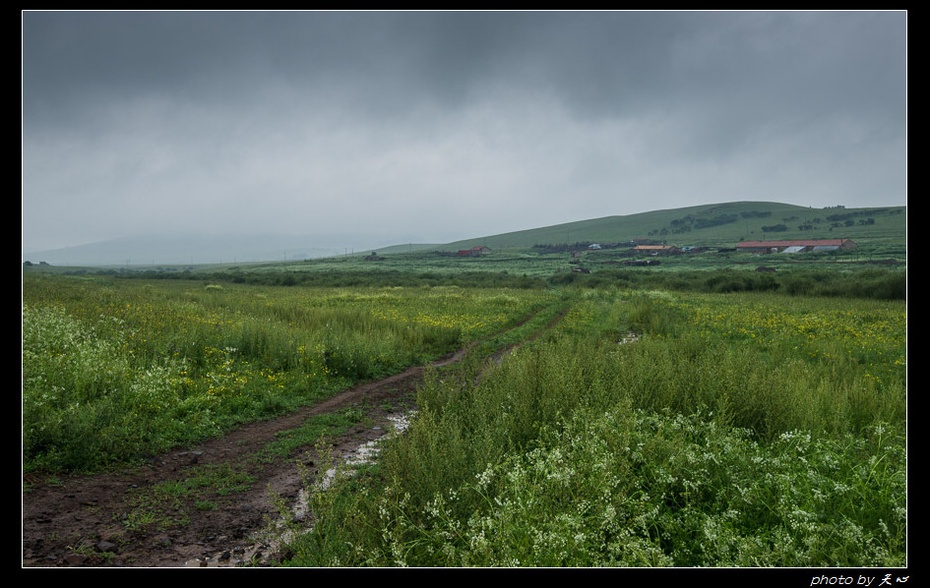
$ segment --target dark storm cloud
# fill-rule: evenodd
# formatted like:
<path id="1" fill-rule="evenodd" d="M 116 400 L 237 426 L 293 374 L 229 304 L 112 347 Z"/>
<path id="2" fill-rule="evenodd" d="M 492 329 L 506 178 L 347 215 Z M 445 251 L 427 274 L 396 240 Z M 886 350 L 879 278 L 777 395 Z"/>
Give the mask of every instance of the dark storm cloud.
<path id="1" fill-rule="evenodd" d="M 24 241 L 49 234 L 63 240 L 82 210 L 95 213 L 72 240 L 92 240 L 87 235 L 144 230 L 144 218 L 171 225 L 249 227 L 262 222 L 293 233 L 350 221 L 371 229 L 394 223 L 435 230 L 425 239 L 457 238 L 586 218 L 715 201 L 759 198 L 814 205 L 903 203 L 906 102 L 906 12 L 44 12 L 23 12 L 23 69 Z"/>
<path id="2" fill-rule="evenodd" d="M 283 80 L 305 92 L 332 86 L 351 92 L 350 99 L 395 107 L 426 100 L 453 107 L 505 83 L 525 92 L 554 95 L 580 117 L 620 116 L 641 110 L 699 107 L 713 114 L 716 108 L 758 113 L 788 110 L 814 117 L 834 110 L 903 109 L 904 21 L 899 13 L 586 13 L 430 13 L 77 12 L 24 14 L 24 108 L 27 119 L 68 111 L 74 100 L 99 101 L 105 96 L 171 93 L 182 99 L 230 100 L 254 94 L 264 80 Z"/>
<path id="3" fill-rule="evenodd" d="M 305 93 L 333 88 L 350 92 L 349 99 L 372 102 L 421 100 L 460 101 L 476 78 L 488 74 L 495 49 L 488 40 L 507 33 L 502 23 L 471 15 L 334 13 L 172 13 L 78 13 L 27 13 L 24 18 L 24 107 L 27 120 L 59 114 L 74 108 L 90 108 L 106 94 L 114 98 L 150 94 L 172 94 L 176 99 L 232 101 L 254 95 L 264 82 L 284 81 Z"/>

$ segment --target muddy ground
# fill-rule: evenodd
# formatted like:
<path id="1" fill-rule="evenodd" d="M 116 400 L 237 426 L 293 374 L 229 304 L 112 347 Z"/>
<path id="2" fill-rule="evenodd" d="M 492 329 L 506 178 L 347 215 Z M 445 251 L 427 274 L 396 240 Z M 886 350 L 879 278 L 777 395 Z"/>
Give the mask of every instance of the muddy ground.
<path id="1" fill-rule="evenodd" d="M 22 567 L 208 567 L 269 566 L 280 558 L 268 530 L 281 513 L 273 497 L 283 498 L 290 505 L 296 505 L 308 473 L 312 478 L 319 475 L 312 447 L 302 448 L 286 459 L 258 460 L 252 458 L 280 432 L 300 427 L 308 417 L 349 407 L 361 408 L 367 415 L 366 423 L 332 440 L 334 457 L 347 460 L 366 444 L 385 435 L 393 427 L 392 420 L 414 407 L 416 389 L 423 377 L 424 367 L 415 367 L 395 376 L 351 388 L 322 403 L 277 420 L 256 423 L 199 446 L 172 452 L 153 459 L 145 466 L 125 471 L 91 476 L 57 477 L 24 476 L 22 512 Z M 163 482 L 184 479 L 187 471 L 197 466 L 230 464 L 234 471 L 248 472 L 255 480 L 246 491 L 217 497 L 215 509 L 187 508 L 189 523 L 159 530 L 153 524 L 142 530 L 128 528 L 124 521 L 135 495 Z M 462 358 L 461 351 L 433 364 L 450 364 Z"/>

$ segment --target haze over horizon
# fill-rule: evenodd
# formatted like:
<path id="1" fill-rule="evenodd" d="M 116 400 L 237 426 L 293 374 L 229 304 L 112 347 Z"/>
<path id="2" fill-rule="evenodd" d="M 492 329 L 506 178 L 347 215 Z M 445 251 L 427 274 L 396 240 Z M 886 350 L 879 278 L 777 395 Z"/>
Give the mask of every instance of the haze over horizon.
<path id="1" fill-rule="evenodd" d="M 816 207 L 906 206 L 907 94 L 907 11 L 417 12 L 22 11 L 22 250 L 56 249 L 133 235 L 180 232 L 208 235 L 246 233 L 358 235 L 388 241 L 442 243 L 581 220 L 720 202 L 761 200 Z"/>

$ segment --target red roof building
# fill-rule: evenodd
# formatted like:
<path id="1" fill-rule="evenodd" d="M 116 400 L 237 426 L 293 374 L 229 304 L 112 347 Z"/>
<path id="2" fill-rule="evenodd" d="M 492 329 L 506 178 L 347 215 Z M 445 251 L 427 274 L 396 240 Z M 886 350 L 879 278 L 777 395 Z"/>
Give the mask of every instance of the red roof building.
<path id="1" fill-rule="evenodd" d="M 491 249 L 485 246 L 476 246 L 469 249 L 461 250 L 457 251 L 457 255 L 461 257 L 478 257 L 482 255 L 486 255 L 491 253 Z"/>

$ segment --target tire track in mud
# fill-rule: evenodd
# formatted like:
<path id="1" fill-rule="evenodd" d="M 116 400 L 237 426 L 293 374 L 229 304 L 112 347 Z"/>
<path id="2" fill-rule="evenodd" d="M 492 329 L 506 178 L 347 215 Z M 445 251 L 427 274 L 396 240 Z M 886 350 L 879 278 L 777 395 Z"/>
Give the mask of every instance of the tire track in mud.
<path id="1" fill-rule="evenodd" d="M 427 369 L 442 368 L 459 363 L 482 342 L 477 342 L 424 366 L 414 366 L 398 374 L 353 386 L 323 401 L 278 419 L 253 423 L 192 448 L 173 451 L 150 460 L 145 466 L 92 476 L 24 476 L 22 510 L 23 568 L 64 567 L 231 567 L 247 565 L 272 565 L 280 555 L 275 553 L 273 528 L 280 515 L 280 500 L 292 508 L 300 501 L 305 484 L 321 475 L 313 448 L 303 447 L 288 458 L 256 459 L 262 449 L 284 432 L 301 426 L 312 417 L 354 407 L 365 411 L 367 426 L 357 426 L 330 440 L 332 456 L 338 463 L 357 458 L 362 449 L 378 441 L 395 428 L 397 420 L 415 409 L 416 393 Z M 140 493 L 151 492 L 161 483 L 183 480 L 198 468 L 223 466 L 250 475 L 256 480 L 243 492 L 217 497 L 215 507 L 206 511 L 188 506 L 181 524 L 164 528 L 149 527 L 129 528 L 126 517 Z M 571 306 L 566 305 L 548 322 L 522 339 L 523 343 L 539 338 L 559 323 Z M 529 315 L 489 339 L 517 331 L 551 306 Z M 498 362 L 520 344 L 510 344 L 494 351 L 488 359 Z"/>

